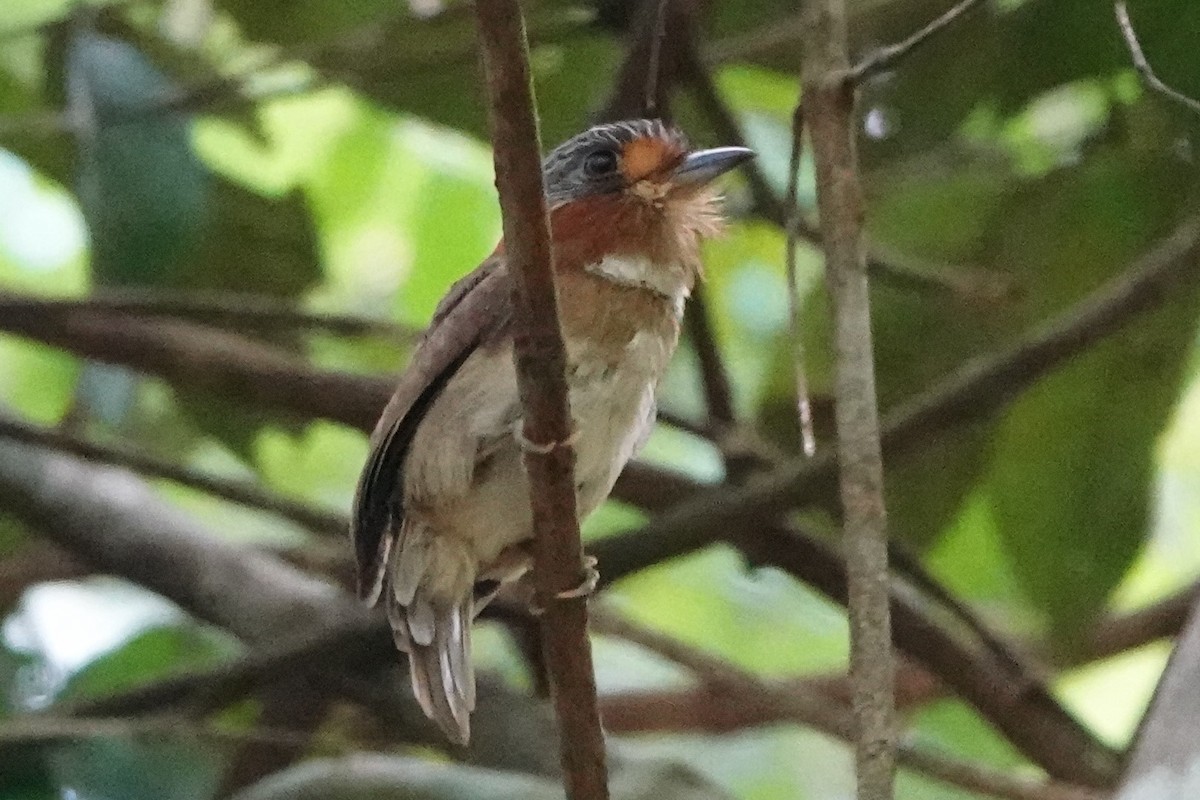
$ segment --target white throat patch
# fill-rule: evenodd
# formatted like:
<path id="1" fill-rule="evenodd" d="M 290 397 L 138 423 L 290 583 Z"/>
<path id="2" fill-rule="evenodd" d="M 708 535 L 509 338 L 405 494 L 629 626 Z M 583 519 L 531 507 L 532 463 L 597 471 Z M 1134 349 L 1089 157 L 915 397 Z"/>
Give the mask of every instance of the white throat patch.
<path id="1" fill-rule="evenodd" d="M 679 263 L 666 265 L 654 263 L 644 256 L 611 255 L 585 267 L 586 272 L 621 286 L 650 292 L 671 303 L 678 313 L 682 313 L 684 301 L 690 296 L 690 276 L 686 267 Z"/>

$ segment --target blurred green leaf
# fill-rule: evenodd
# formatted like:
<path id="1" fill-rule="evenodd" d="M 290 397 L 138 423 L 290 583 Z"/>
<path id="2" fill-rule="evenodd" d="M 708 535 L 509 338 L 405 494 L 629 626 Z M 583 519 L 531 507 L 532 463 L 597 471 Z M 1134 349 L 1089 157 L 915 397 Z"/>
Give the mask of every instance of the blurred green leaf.
<path id="1" fill-rule="evenodd" d="M 914 745 L 932 752 L 938 752 L 979 763 L 998 772 L 1012 774 L 1025 768 L 1032 770 L 1014 749 L 998 735 L 971 709 L 960 702 L 952 700 L 939 700 L 917 711 L 909 723 L 907 739 Z M 923 800 L 971 800 L 979 795 L 935 781 L 920 773 L 901 770 L 897 780 L 897 796 L 919 798 Z"/>
<path id="2" fill-rule="evenodd" d="M 1061 647 L 1068 647 L 1099 612 L 1149 532 L 1148 508 L 1153 476 L 1155 444 L 1176 402 L 1195 332 L 1198 296 L 1194 289 L 1182 290 L 1164 310 L 1142 320 L 1039 383 L 1018 401 L 997 432 L 990 478 L 997 523 L 1018 577 L 1030 597 L 1048 615 Z M 1163 231 L 1163 222 L 1182 201 L 1187 184 L 1170 157 L 1144 158 L 1136 166 L 1116 152 L 1100 150 L 1083 166 L 1055 174 L 998 212 L 1002 223 L 993 251 L 998 262 L 1027 265 L 1031 306 L 1054 309 L 1127 265 Z"/>
<path id="3" fill-rule="evenodd" d="M 90 235 L 92 275 L 101 286 L 160 285 L 172 283 L 173 273 L 199 243 L 211 205 L 211 178 L 191 148 L 188 118 L 161 112 L 154 107 L 169 98 L 179 87 L 130 44 L 100 34 L 79 23 L 67 34 L 63 70 L 67 110 L 78 122 L 75 186 Z"/>
<path id="4" fill-rule="evenodd" d="M 62 691 L 62 698 L 103 696 L 185 670 L 213 666 L 238 653 L 239 649 L 228 635 L 194 624 L 184 624 L 155 626 L 138 634 L 115 650 L 100 657 L 72 676 Z"/>
<path id="5" fill-rule="evenodd" d="M 78 797 L 99 800 L 194 800 L 213 796 L 219 784 L 223 763 L 221 751 L 208 742 L 190 741 L 185 737 L 177 739 L 157 734 L 153 737 L 135 737 L 131 739 L 94 739 L 54 748 L 48 758 L 54 778 L 60 787 L 71 789 Z"/>
<path id="6" fill-rule="evenodd" d="M 625 603 L 630 615 L 685 641 L 710 650 L 748 669 L 771 675 L 790 675 L 800 672 L 842 668 L 847 655 L 845 622 L 841 611 L 811 591 L 772 569 L 750 572 L 736 553 L 723 547 L 684 558 L 625 579 L 611 591 L 618 602 Z"/>

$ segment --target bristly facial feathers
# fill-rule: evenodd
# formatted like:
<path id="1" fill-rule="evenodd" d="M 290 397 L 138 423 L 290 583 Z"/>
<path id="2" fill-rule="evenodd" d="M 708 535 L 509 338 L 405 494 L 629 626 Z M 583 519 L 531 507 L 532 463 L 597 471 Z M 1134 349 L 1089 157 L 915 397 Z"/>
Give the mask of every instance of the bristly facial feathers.
<path id="1" fill-rule="evenodd" d="M 473 618 L 504 582 L 519 579 L 531 566 L 532 521 L 520 449 L 513 434 L 521 424 L 510 327 L 512 286 L 502 242 L 492 257 L 454 285 L 441 303 L 371 438 L 370 453 L 359 482 L 351 530 L 357 557 L 360 596 L 371 604 L 384 603 L 397 647 L 408 655 L 413 691 L 425 712 L 456 742 L 467 743 L 475 695 L 470 633 Z M 682 134 L 658 121 L 637 120 L 596 126 L 555 149 L 544 162 L 571 407 L 576 427 L 576 474 L 579 514 L 585 517 L 607 497 L 621 469 L 645 439 L 654 420 L 654 390 L 677 343 L 684 302 L 700 272 L 700 240 L 718 231 L 722 217 L 710 181 L 750 155 L 739 147 L 692 152 Z"/>

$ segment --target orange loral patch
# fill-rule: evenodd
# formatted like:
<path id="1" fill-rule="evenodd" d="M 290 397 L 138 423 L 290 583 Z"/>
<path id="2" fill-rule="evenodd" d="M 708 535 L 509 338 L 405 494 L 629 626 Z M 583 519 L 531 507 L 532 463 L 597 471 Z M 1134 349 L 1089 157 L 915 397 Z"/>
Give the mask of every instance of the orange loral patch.
<path id="1" fill-rule="evenodd" d="M 659 137 L 643 137 L 629 141 L 621 151 L 620 164 L 623 175 L 628 182 L 633 183 L 653 176 L 674 166 L 685 153 L 676 143 Z"/>

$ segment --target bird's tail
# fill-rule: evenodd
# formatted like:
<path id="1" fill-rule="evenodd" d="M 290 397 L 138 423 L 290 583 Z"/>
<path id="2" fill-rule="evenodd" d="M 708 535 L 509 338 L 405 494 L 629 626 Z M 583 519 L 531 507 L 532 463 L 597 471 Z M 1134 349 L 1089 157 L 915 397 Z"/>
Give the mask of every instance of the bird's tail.
<path id="1" fill-rule="evenodd" d="M 387 613 L 397 647 L 408 655 L 413 692 L 423 710 L 455 743 L 466 745 L 470 735 L 470 714 L 474 709 L 476 700 L 475 679 L 471 656 L 471 632 L 474 602 L 469 581 L 463 598 L 456 604 L 443 605 L 432 601 L 425 582 L 427 571 L 436 568 L 431 557 L 437 549 L 422 531 L 408 531 L 392 549 L 388 572 L 390 585 L 385 589 Z"/>

